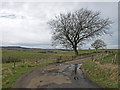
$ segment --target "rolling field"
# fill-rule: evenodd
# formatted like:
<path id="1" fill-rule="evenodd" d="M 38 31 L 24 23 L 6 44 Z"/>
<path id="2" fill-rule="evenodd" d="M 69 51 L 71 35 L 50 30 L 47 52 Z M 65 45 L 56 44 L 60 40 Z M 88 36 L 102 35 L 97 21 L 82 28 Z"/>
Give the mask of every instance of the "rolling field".
<path id="1" fill-rule="evenodd" d="M 96 51 L 94 50 L 79 50 L 79 54 L 82 54 L 76 57 L 74 56 L 74 52 L 72 51 L 65 51 L 55 50 L 52 52 L 58 52 L 56 53 L 40 53 L 40 51 L 24 51 L 8 50 L 3 50 L 2 53 L 2 63 L 3 61 L 2 68 L 2 88 L 10 88 L 14 87 L 15 83 L 20 76 L 26 74 L 28 72 L 37 68 L 51 64 L 55 64 L 59 58 L 61 62 L 64 61 L 75 60 L 97 54 L 104 53 L 104 50 L 99 50 L 98 49 L 99 53 L 92 53 Z M 9 62 L 10 60 L 12 61 L 16 60 L 17 58 L 18 62 L 16 62 L 4 63 L 8 60 Z M 60 58 L 61 55 L 61 60 Z M 91 66 L 91 61 L 90 64 Z M 86 63 L 85 65 L 87 66 Z M 25 63 L 24 61 L 25 59 Z M 86 68 L 85 66 L 84 68 Z M 101 51 L 103 52 L 100 52 Z"/>
<path id="2" fill-rule="evenodd" d="M 57 53 L 58 54 L 54 53 L 40 53 L 40 51 L 24 51 L 8 50 L 3 50 L 2 55 L 2 63 L 3 61 L 2 68 L 2 88 L 10 88 L 14 87 L 14 85 L 17 79 L 22 75 L 36 68 L 44 66 L 51 64 L 56 63 L 56 59 L 59 58 L 60 54 L 62 56 L 67 56 L 74 55 L 73 51 L 56 51 Z M 13 59 L 19 59 L 20 61 L 21 62 L 17 62 L 16 61 L 15 66 L 14 68 L 14 64 L 13 62 L 9 63 L 5 63 L 5 61 L 10 60 L 8 61 L 13 61 Z M 37 58 L 40 61 L 36 63 L 35 61 L 36 61 Z M 23 60 L 28 60 L 24 63 L 23 64 Z"/>

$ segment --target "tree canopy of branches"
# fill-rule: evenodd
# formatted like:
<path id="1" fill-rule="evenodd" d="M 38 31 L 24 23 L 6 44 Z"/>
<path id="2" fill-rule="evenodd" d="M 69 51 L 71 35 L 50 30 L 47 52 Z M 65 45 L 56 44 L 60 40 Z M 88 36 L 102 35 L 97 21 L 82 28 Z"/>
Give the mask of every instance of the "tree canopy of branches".
<path id="1" fill-rule="evenodd" d="M 94 12 L 90 10 L 86 9 L 83 9 L 82 7 L 82 9 L 74 11 L 74 12 L 61 13 L 60 15 L 56 16 L 55 17 L 55 18 L 48 22 L 49 25 L 52 30 L 52 38 L 53 42 L 52 40 L 53 45 L 57 45 L 60 44 L 65 47 L 70 48 L 71 48 L 75 51 L 75 55 L 78 55 L 78 46 L 83 45 L 84 41 L 87 40 L 91 40 L 91 39 L 96 37 L 99 36 L 106 34 L 110 33 L 109 32 L 109 29 L 112 23 L 110 19 L 108 18 L 101 18 L 100 13 L 101 12 Z"/>
<path id="2" fill-rule="evenodd" d="M 97 49 L 106 47 L 107 45 L 105 42 L 99 39 L 97 40 L 92 44 L 90 45 L 97 50 Z"/>

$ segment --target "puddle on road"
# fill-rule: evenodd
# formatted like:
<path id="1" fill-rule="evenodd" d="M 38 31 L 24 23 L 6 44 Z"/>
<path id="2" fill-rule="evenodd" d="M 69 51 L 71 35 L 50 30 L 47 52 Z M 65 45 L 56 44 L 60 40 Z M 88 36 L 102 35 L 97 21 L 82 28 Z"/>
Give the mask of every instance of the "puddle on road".
<path id="1" fill-rule="evenodd" d="M 72 64 L 63 71 L 62 73 L 67 76 L 71 77 L 75 80 L 84 79 L 84 76 L 82 71 L 81 70 L 82 63 L 80 64 Z"/>
<path id="2" fill-rule="evenodd" d="M 28 75 L 24 77 L 27 78 L 24 82 L 24 78 L 23 78 L 18 82 L 18 86 L 16 87 L 29 88 L 40 88 L 44 87 L 42 88 L 51 87 L 58 87 L 56 86 L 63 87 L 74 87 L 83 88 L 88 87 L 92 87 L 96 86 L 92 84 L 91 83 L 84 75 L 80 68 L 81 68 L 82 64 L 83 63 L 77 64 L 72 64 L 68 65 L 70 64 L 60 63 L 62 64 L 53 65 L 43 69 L 42 71 L 41 69 L 39 70 L 40 69 L 36 70 L 36 77 L 35 75 L 35 77 L 31 76 L 28 76 Z M 33 74 L 35 73 L 35 72 L 30 73 Z M 22 82 L 21 84 L 20 82 L 21 82 Z M 20 84 L 19 86 L 19 82 Z M 29 80 L 31 81 L 28 81 Z"/>
<path id="3" fill-rule="evenodd" d="M 58 65 L 62 66 L 66 64 L 61 63 Z"/>
<path id="4" fill-rule="evenodd" d="M 72 64 L 68 65 L 68 64 L 61 63 L 57 66 L 60 68 L 55 67 L 57 68 L 54 67 L 54 69 L 50 69 L 46 71 L 43 72 L 46 74 L 40 77 L 40 81 L 38 82 L 40 82 L 39 87 L 43 86 L 44 87 L 49 87 L 53 85 L 53 83 L 58 84 L 56 85 L 68 84 L 72 83 L 72 81 L 76 80 L 75 83 L 77 80 L 77 84 L 80 80 L 81 82 L 81 79 L 84 79 L 84 77 L 83 73 L 80 68 L 81 68 L 82 64 L 83 63 L 79 64 Z"/>
<path id="5" fill-rule="evenodd" d="M 81 70 L 82 63 L 78 64 L 72 64 L 68 65 L 68 64 L 61 63 L 59 64 L 57 65 L 59 66 L 52 68 L 47 69 L 49 70 L 44 71 L 44 75 L 45 74 L 53 75 L 54 76 L 58 74 L 62 74 L 66 76 L 68 76 L 74 79 L 75 80 L 83 79 L 84 77 L 84 75 L 82 71 Z"/>
<path id="6" fill-rule="evenodd" d="M 49 86 L 47 86 L 45 87 L 51 86 L 49 85 L 47 84 L 49 84 L 54 83 L 59 85 L 67 83 L 65 84 L 69 84 L 73 82 L 70 80 L 79 80 L 84 79 L 84 77 L 83 73 L 80 68 L 81 68 L 82 64 L 71 64 L 69 65 L 62 63 L 58 65 L 59 67 L 60 68 L 55 68 L 55 67 L 51 69 L 50 67 L 49 70 L 44 71 L 44 75 L 39 77 L 40 78 L 39 82 L 40 84 L 39 85 L 40 87 L 43 86 L 47 85 Z"/>

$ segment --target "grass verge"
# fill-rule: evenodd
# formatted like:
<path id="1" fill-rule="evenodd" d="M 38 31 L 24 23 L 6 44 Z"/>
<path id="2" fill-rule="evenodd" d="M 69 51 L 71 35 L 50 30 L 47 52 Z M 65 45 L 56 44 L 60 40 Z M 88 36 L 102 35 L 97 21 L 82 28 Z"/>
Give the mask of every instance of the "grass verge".
<path id="1" fill-rule="evenodd" d="M 114 59 L 115 54 L 111 54 L 111 55 L 106 56 L 101 60 L 97 59 L 97 60 L 93 62 L 92 60 L 85 61 L 82 67 L 82 70 L 87 77 L 94 82 L 100 86 L 104 88 L 118 88 L 118 66 L 117 64 L 113 64 L 112 61 L 113 57 Z"/>
<path id="2" fill-rule="evenodd" d="M 22 63 L 16 64 L 19 66 L 13 67 L 12 64 L 13 64 L 12 62 L 10 66 L 9 64 L 9 68 L 3 68 L 2 73 L 2 88 L 13 88 L 15 84 L 17 79 L 19 79 L 20 76 L 30 71 L 40 67 L 49 65 L 50 64 L 55 64 L 52 62 L 46 62 L 48 63 L 44 62 L 46 63 L 37 64 L 33 63 L 35 64 L 31 64 L 23 65 Z M 11 65 L 11 69 L 10 67 Z"/>

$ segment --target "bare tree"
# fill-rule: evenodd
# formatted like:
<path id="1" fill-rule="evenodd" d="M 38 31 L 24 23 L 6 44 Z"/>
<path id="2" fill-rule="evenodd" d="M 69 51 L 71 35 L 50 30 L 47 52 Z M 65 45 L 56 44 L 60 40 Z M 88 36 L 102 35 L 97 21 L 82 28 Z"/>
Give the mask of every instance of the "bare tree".
<path id="1" fill-rule="evenodd" d="M 77 47 L 81 45 L 83 45 L 84 41 L 87 40 L 91 40 L 91 39 L 96 37 L 99 36 L 106 34 L 110 33 L 109 32 L 109 29 L 112 23 L 110 19 L 108 18 L 105 19 L 100 17 L 100 12 L 94 12 L 90 10 L 84 9 L 83 8 L 74 12 L 69 12 L 65 14 L 61 14 L 55 17 L 55 18 L 48 22 L 49 25 L 53 31 L 52 32 L 53 45 L 55 45 L 62 44 L 60 45 L 64 46 L 68 48 L 72 48 L 75 52 L 75 55 L 78 55 L 78 52 Z"/>
<path id="2" fill-rule="evenodd" d="M 99 39 L 97 40 L 92 44 L 90 45 L 97 50 L 97 49 L 102 48 L 102 49 L 108 45 L 103 41 Z"/>

